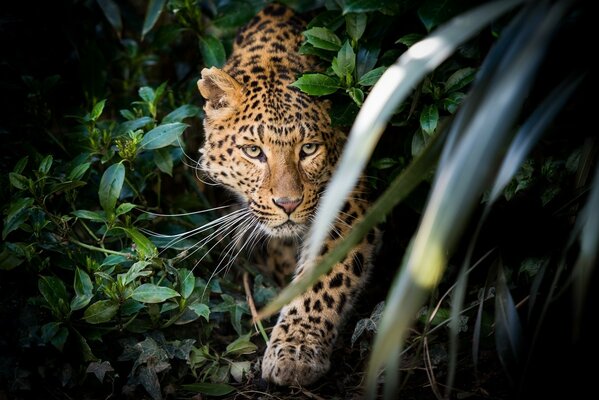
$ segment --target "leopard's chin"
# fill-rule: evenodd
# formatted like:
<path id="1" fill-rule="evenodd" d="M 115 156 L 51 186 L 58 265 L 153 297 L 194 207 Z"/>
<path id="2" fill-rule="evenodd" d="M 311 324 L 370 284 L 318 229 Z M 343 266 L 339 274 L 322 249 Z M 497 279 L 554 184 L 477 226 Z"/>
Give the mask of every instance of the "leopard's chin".
<path id="1" fill-rule="evenodd" d="M 287 238 L 296 238 L 306 233 L 308 229 L 307 225 L 297 223 L 291 220 L 287 220 L 287 221 L 275 226 L 271 226 L 263 225 L 262 227 L 265 232 L 270 236 L 274 237 Z"/>

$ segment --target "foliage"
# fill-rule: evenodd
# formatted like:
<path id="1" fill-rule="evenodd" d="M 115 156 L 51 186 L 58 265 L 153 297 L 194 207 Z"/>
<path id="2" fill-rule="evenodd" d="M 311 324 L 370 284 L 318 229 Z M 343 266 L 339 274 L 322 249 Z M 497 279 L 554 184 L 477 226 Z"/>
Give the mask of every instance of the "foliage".
<path id="1" fill-rule="evenodd" d="M 195 85 L 202 67 L 223 66 L 237 30 L 268 2 L 260 1 L 151 0 L 144 3 L 108 0 L 63 1 L 43 5 L 36 14 L 11 4 L 6 21 L 27 21 L 4 37 L 37 54 L 35 62 L 22 58 L 19 51 L 8 52 L 0 66 L 0 80 L 7 93 L 0 108 L 6 115 L 0 128 L 11 150 L 2 156 L 2 243 L 0 249 L 0 319 L 11 322 L 1 343 L 11 343 L 0 363 L 0 378 L 14 398 L 27 398 L 41 386 L 73 398 L 118 396 L 155 399 L 190 395 L 223 396 L 263 391 L 257 370 L 264 340 L 254 332 L 240 274 L 252 275 L 254 301 L 272 313 L 276 286 L 255 271 L 250 259 L 241 253 L 230 269 L 232 248 L 216 228 L 224 195 L 197 178 L 195 150 L 201 141 L 201 102 Z M 597 198 L 597 184 L 591 188 L 597 145 L 580 130 L 566 139 L 563 127 L 581 124 L 580 96 L 565 96 L 574 87 L 560 84 L 565 72 L 554 80 L 542 75 L 530 92 L 506 135 L 518 137 L 517 128 L 531 133 L 526 114 L 550 132 L 528 144 L 513 140 L 511 149 L 526 151 L 506 156 L 501 184 L 466 188 L 472 212 L 485 222 L 486 230 L 466 219 L 460 223 L 467 234 L 460 242 L 456 223 L 449 228 L 454 254 L 416 300 L 411 311 L 395 311 L 398 297 L 393 294 L 402 283 L 391 284 L 396 270 L 378 268 L 356 318 L 347 322 L 345 364 L 355 366 L 330 373 L 340 382 L 318 392 L 324 397 L 361 395 L 361 373 L 371 352 L 371 388 L 381 356 L 395 356 L 398 350 L 381 350 L 381 338 L 390 337 L 395 346 L 402 345 L 402 369 L 410 371 L 413 390 L 403 378 L 403 389 L 424 397 L 443 396 L 437 377 L 445 377 L 450 388 L 455 380 L 470 395 L 493 390 L 505 395 L 504 381 L 524 385 L 517 379 L 542 334 L 541 324 L 559 293 L 569 289 L 570 275 L 575 282 L 578 330 L 584 325 L 585 290 L 591 281 L 597 214 L 585 198 Z M 363 137 L 358 143 L 376 201 L 366 219 L 328 259 L 339 257 L 375 223 L 387 231 L 378 264 L 398 265 L 404 250 L 413 252 L 418 242 L 410 243 L 439 178 L 432 174 L 451 171 L 448 153 L 467 136 L 461 129 L 447 134 L 447 127 L 489 114 L 472 105 L 489 93 L 484 65 L 500 62 L 510 46 L 504 45 L 490 55 L 517 14 L 507 14 L 469 33 L 435 64 L 412 74 L 403 102 L 388 101 L 389 122 L 367 110 L 369 96 L 400 55 L 479 2 L 449 1 L 288 1 L 284 2 L 309 17 L 301 52 L 321 60 L 321 69 L 300 75 L 294 85 L 304 92 L 332 100 L 331 121 L 348 131 L 361 109 L 380 127 L 380 139 Z M 548 58 L 564 49 L 563 43 L 577 38 L 588 17 L 575 6 L 554 35 Z M 406 315 L 412 332 L 389 328 L 390 316 Z M 543 112 L 535 113 L 535 107 L 556 116 L 562 107 L 566 116 L 548 129 Z M 273 394 L 295 398 L 310 392 L 268 388 Z M 587 66 L 572 51 L 560 67 Z M 387 383 L 394 381 L 397 356 L 387 363 Z M 532 213 L 539 228 L 519 233 Z M 451 197 L 439 218 L 447 218 L 455 192 L 444 192 Z M 455 367 L 459 341 L 460 359 L 468 358 L 467 367 Z M 458 178 L 481 164 L 467 163 Z M 486 159 L 501 156 L 498 151 L 489 151 Z M 554 92 L 537 88 L 548 82 Z M 477 386 L 472 384 L 471 369 L 477 374 Z M 483 379 L 486 375 L 500 381 L 495 384 Z M 578 239 L 582 256 L 576 259 Z"/>

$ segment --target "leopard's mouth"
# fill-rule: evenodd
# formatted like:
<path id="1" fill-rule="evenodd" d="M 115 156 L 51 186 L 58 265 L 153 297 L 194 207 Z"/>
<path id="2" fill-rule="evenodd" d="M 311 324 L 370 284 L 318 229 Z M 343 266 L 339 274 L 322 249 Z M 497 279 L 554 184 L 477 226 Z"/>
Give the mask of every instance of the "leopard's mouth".
<path id="1" fill-rule="evenodd" d="M 274 226 L 265 226 L 265 229 L 272 235 L 276 237 L 296 237 L 306 232 L 307 228 L 305 224 L 301 224 L 290 219 L 278 225 Z"/>

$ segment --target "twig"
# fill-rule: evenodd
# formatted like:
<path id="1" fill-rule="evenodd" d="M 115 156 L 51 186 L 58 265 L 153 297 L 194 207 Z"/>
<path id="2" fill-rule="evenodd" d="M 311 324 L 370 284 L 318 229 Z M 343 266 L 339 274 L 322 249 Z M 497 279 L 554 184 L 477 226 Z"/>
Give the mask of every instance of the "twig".
<path id="1" fill-rule="evenodd" d="M 71 242 L 77 245 L 87 249 L 90 250 L 100 252 L 107 254 L 123 256 L 129 258 L 133 255 L 129 253 L 120 252 L 107 249 L 89 245 L 74 239 L 71 239 Z"/>
<path id="2" fill-rule="evenodd" d="M 243 280 L 247 301 L 252 317 L 254 326 L 261 334 L 266 343 L 268 343 L 269 339 L 262 325 L 262 323 L 258 317 L 258 315 L 253 299 L 249 283 L 249 275 L 247 271 L 243 274 Z"/>

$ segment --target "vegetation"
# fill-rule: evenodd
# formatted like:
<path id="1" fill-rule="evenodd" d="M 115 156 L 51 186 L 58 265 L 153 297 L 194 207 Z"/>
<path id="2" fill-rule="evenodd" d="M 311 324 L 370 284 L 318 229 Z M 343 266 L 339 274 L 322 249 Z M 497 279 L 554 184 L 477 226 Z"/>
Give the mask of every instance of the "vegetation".
<path id="1" fill-rule="evenodd" d="M 238 253 L 228 225 L 216 228 L 235 200 L 204 182 L 195 167 L 201 136 L 202 103 L 195 84 L 203 67 L 223 66 L 236 31 L 267 3 L 262 1 L 151 0 L 147 2 L 102 0 L 61 0 L 30 9 L 13 3 L 4 11 L 3 60 L 0 64 L 0 83 L 4 90 L 0 127 L 5 145 L 1 160 L 3 221 L 0 268 L 0 398 L 213 398 L 395 398 L 397 393 L 412 398 L 509 398 L 550 393 L 559 387 L 574 395 L 590 388 L 590 371 L 580 367 L 580 359 L 598 349 L 589 332 L 599 228 L 597 142 L 588 123 L 591 73 L 585 52 L 573 50 L 572 43 L 589 39 L 591 13 L 583 2 L 505 2 L 493 4 L 471 1 L 284 1 L 310 20 L 301 51 L 322 59 L 322 70 L 306 72 L 293 84 L 307 93 L 332 99 L 331 121 L 350 132 L 344 157 L 321 207 L 318 222 L 335 217 L 336 201 L 365 167 L 376 201 L 368 217 L 307 279 L 282 291 L 256 269 L 247 253 Z M 313 388 L 276 388 L 261 382 L 258 362 L 277 308 L 322 273 L 375 223 L 386 233 L 373 278 L 341 336 L 334 355 L 334 371 Z M 262 322 L 252 323 L 253 306 L 261 312 Z M 432 37 L 441 44 L 427 54 Z"/>

